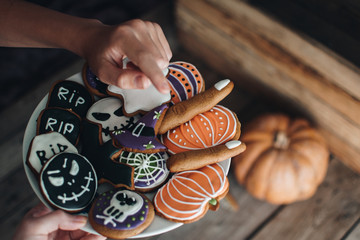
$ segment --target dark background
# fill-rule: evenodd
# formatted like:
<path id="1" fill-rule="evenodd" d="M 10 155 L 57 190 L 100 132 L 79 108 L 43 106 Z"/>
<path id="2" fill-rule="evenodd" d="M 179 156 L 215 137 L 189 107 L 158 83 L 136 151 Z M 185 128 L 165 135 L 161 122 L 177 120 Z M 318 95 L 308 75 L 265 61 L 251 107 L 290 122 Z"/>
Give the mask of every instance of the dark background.
<path id="1" fill-rule="evenodd" d="M 40 83 L 58 71 L 68 66 L 80 58 L 66 50 L 56 49 L 6 48 L 0 46 L 0 82 L 1 86 L 0 103 L 0 112 L 7 106 L 11 105 L 20 96 L 30 89 L 34 88 Z M 68 14 L 81 17 L 98 19 L 104 23 L 112 25 L 121 23 L 127 20 L 139 17 L 157 7 L 166 0 L 68 0 L 32 0 L 31 2 Z"/>

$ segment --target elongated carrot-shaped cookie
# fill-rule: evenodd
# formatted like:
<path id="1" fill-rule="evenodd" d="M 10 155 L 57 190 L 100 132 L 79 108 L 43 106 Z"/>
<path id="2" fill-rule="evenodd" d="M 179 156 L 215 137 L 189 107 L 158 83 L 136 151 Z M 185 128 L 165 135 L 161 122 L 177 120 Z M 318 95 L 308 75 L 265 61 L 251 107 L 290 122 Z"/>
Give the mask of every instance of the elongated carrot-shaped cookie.
<path id="1" fill-rule="evenodd" d="M 178 126 L 188 121 L 197 115 L 201 113 L 205 112 L 209 110 L 228 95 L 232 90 L 234 86 L 233 82 L 227 79 L 217 82 L 213 87 L 186 100 L 178 103 L 170 107 L 166 113 L 161 125 L 159 129 L 159 134 L 164 134 L 169 130 Z"/>
<path id="2" fill-rule="evenodd" d="M 224 144 L 215 146 L 210 148 L 203 149 L 191 151 L 182 152 L 171 156 L 167 161 L 167 166 L 170 172 L 177 172 L 197 169 L 203 167 L 207 165 L 216 163 L 227 159 L 235 156 L 243 152 L 246 148 L 245 144 L 241 143 L 241 141 L 236 140 L 230 141 Z"/>

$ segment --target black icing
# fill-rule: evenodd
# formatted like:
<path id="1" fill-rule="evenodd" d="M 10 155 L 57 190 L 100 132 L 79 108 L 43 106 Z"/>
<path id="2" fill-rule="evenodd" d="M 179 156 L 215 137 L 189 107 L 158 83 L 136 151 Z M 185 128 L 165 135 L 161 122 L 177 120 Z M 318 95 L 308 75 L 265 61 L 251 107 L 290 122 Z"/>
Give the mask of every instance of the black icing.
<path id="1" fill-rule="evenodd" d="M 52 88 L 50 92 L 47 107 L 58 107 L 71 110 L 78 114 L 79 116 L 84 117 L 89 109 L 93 102 L 93 98 L 84 86 L 76 82 L 67 80 L 63 80 L 56 83 Z"/>
<path id="2" fill-rule="evenodd" d="M 92 201 L 95 195 L 97 188 L 97 179 L 95 171 L 89 161 L 81 155 L 73 153 L 60 153 L 48 161 L 44 166 L 41 172 L 40 179 L 41 177 L 41 185 L 44 196 L 52 205 L 58 208 L 70 211 L 80 211 L 87 207 Z"/>
<path id="3" fill-rule="evenodd" d="M 83 130 L 81 138 L 82 144 L 82 154 L 87 156 L 88 160 L 92 163 L 97 172 L 98 179 L 104 179 L 108 181 L 114 185 L 123 185 L 127 186 L 131 189 L 135 188 L 134 187 L 133 180 L 133 176 L 134 172 L 133 167 L 126 164 L 118 163 L 112 160 L 113 156 L 121 150 L 114 146 L 112 141 L 108 141 L 102 145 L 101 140 L 101 127 L 99 124 L 93 123 L 87 120 L 83 120 Z"/>
<path id="4" fill-rule="evenodd" d="M 81 124 L 81 118 L 76 114 L 68 110 L 59 108 L 45 108 L 39 116 L 38 121 L 37 134 L 41 134 L 55 131 L 60 133 L 68 139 L 72 144 L 76 145 L 80 134 Z"/>

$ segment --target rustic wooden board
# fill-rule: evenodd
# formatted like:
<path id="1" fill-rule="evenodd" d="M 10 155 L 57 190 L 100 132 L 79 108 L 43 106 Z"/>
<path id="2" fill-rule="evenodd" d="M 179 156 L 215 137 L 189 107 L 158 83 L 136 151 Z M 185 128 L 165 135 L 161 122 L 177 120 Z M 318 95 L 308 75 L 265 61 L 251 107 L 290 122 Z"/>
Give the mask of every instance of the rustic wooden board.
<path id="1" fill-rule="evenodd" d="M 270 26 L 267 22 L 274 22 L 260 12 L 248 6 L 241 1 L 229 0 L 218 2 L 209 0 L 191 2 L 187 0 L 180 0 L 176 8 L 179 36 L 183 44 L 195 54 L 199 55 L 208 63 L 219 71 L 232 77 L 239 76 L 239 81 L 242 86 L 255 86 L 254 81 L 264 89 L 275 89 L 275 94 L 280 94 L 283 100 L 295 103 L 310 118 L 314 121 L 329 139 L 331 151 L 338 156 L 346 164 L 356 171 L 360 172 L 360 122 L 359 118 L 360 110 L 359 92 L 348 94 L 347 90 L 360 87 L 358 76 L 349 63 L 339 57 L 329 58 L 328 63 L 321 68 L 315 67 L 309 63 L 312 56 L 325 58 L 316 60 L 323 63 L 328 51 L 326 51 L 310 44 L 291 31 L 287 31 L 277 22 Z M 341 81 L 331 76 L 339 75 L 343 74 Z M 270 37 L 281 39 L 279 43 Z M 325 75 L 326 71 L 332 71 L 330 75 Z M 347 84 L 338 86 L 343 80 Z M 216 59 L 208 56 L 218 56 Z"/>
<path id="2" fill-rule="evenodd" d="M 359 218 L 360 214 L 360 203 L 359 199 L 360 193 L 360 176 L 346 168 L 337 159 L 333 159 L 330 164 L 329 170 L 326 179 L 320 186 L 316 194 L 309 200 L 289 205 L 286 207 L 265 226 L 253 239 L 315 239 L 320 240 L 341 239 Z"/>

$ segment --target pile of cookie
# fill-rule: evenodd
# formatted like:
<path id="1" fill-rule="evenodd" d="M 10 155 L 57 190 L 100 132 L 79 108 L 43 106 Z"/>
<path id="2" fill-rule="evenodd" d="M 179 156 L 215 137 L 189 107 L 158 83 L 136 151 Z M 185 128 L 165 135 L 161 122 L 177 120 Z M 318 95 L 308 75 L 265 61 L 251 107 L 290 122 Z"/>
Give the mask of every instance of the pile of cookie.
<path id="1" fill-rule="evenodd" d="M 169 65 L 166 75 L 171 87 L 171 94 L 161 94 L 152 86 L 144 90 L 125 90 L 104 84 L 94 75 L 86 63 L 82 72 L 83 84 L 68 80 L 62 80 L 55 83 L 49 92 L 46 106 L 37 119 L 36 135 L 32 140 L 29 148 L 26 162 L 39 181 L 39 187 L 45 200 L 51 207 L 77 214 L 88 214 L 90 224 L 95 231 L 109 238 L 120 239 L 131 237 L 144 231 L 153 221 L 155 214 L 174 222 L 189 223 L 200 219 L 209 209 L 216 210 L 220 200 L 228 193 L 229 185 L 225 170 L 219 163 L 239 154 L 245 150 L 245 145 L 238 141 L 240 134 L 240 123 L 235 113 L 218 103 L 232 91 L 233 83 L 229 80 L 223 80 L 206 90 L 203 78 L 195 66 L 186 62 L 174 62 Z M 147 197 L 147 193 L 154 193 L 152 200 Z"/>

